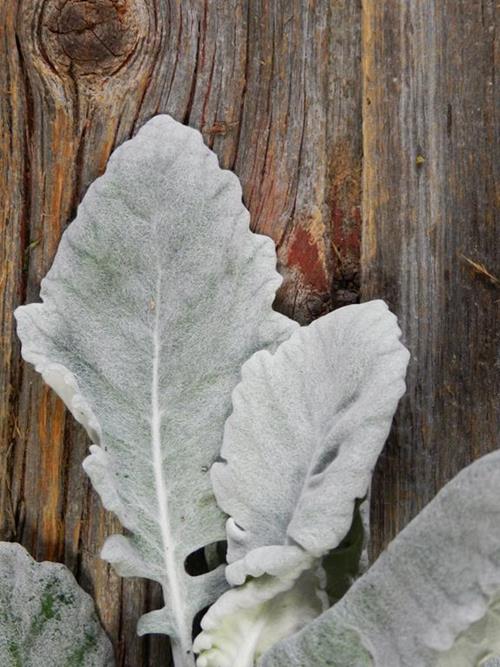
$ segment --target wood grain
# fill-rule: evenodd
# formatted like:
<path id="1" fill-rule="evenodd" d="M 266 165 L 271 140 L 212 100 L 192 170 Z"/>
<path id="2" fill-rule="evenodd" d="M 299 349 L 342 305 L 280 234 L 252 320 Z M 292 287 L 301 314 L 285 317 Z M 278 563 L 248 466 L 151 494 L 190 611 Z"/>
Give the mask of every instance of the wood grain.
<path id="1" fill-rule="evenodd" d="M 363 0 L 363 125 L 364 147 L 362 265 L 363 298 L 384 297 L 399 316 L 406 343 L 413 355 L 408 375 L 408 391 L 402 403 L 392 437 L 378 466 L 373 489 L 373 553 L 377 553 L 435 494 L 443 484 L 474 459 L 499 445 L 499 375 L 496 361 L 499 339 L 499 278 L 498 175 L 498 126 L 496 122 L 494 70 L 498 49 L 495 34 L 495 1 L 420 0 L 382 2 Z"/>
<path id="2" fill-rule="evenodd" d="M 136 638 L 134 625 L 141 612 L 161 605 L 158 588 L 144 581 L 118 578 L 97 555 L 106 536 L 121 529 L 115 519 L 103 510 L 80 466 L 89 445 L 86 437 L 32 370 L 21 362 L 11 314 L 17 305 L 38 299 L 39 282 L 49 268 L 62 232 L 90 183 L 103 171 L 110 152 L 155 113 L 167 112 L 201 130 L 225 167 L 234 169 L 241 178 L 254 229 L 270 234 L 277 243 L 280 269 L 285 279 L 275 306 L 302 322 L 359 297 L 360 203 L 363 198 L 362 261 L 363 298 L 384 297 L 399 316 L 405 339 L 413 356 L 408 378 L 408 393 L 401 406 L 389 445 L 378 467 L 373 490 L 372 550 L 374 554 L 464 465 L 497 445 L 499 372 L 495 364 L 499 319 L 498 211 L 494 69 L 497 52 L 494 0 L 391 0 L 387 2 L 338 0 L 182 0 L 0 0 L 0 192 L 2 199 L 0 234 L 1 345 L 0 355 L 0 537 L 21 541 L 35 557 L 67 562 L 83 586 L 94 595 L 104 623 L 115 645 L 118 666 L 138 667 L 168 664 L 168 642 L 162 637 Z"/>
<path id="3" fill-rule="evenodd" d="M 277 0 L 39 0 L 0 0 L 0 119 L 1 268 L 0 469 L 0 537 L 21 541 L 36 558 L 67 562 L 85 588 L 95 597 L 102 620 L 115 645 L 118 666 L 137 667 L 168 664 L 169 648 L 164 637 L 136 638 L 134 625 L 142 612 L 161 606 L 158 588 L 144 581 L 118 578 L 97 555 L 106 536 L 121 529 L 115 519 L 103 511 L 80 466 L 89 443 L 53 394 L 27 365 L 21 363 L 11 315 L 17 305 L 38 299 L 40 281 L 49 268 L 62 233 L 90 183 L 103 171 L 110 152 L 155 113 L 165 112 L 201 130 L 225 167 L 234 169 L 241 178 L 254 229 L 271 235 L 277 243 L 280 267 L 285 279 L 276 306 L 303 323 L 336 305 L 356 301 L 359 283 L 361 145 L 360 2 Z"/>

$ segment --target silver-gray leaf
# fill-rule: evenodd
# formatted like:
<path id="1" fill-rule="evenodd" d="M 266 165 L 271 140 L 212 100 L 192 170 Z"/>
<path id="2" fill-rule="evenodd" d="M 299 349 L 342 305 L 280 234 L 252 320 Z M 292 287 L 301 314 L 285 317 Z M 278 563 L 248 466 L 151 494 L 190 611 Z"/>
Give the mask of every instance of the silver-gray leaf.
<path id="1" fill-rule="evenodd" d="M 320 557 L 340 543 L 351 526 L 355 501 L 366 496 L 375 463 L 386 439 L 398 401 L 405 389 L 404 379 L 409 354 L 399 340 L 401 334 L 395 317 L 381 300 L 339 309 L 298 330 L 272 354 L 265 350 L 256 354 L 243 366 L 241 382 L 233 393 L 233 412 L 226 423 L 221 457 L 226 461 L 216 463 L 211 470 L 214 490 L 220 506 L 231 517 L 228 522 L 229 562 L 238 561 L 259 548 L 297 543 L 313 556 Z M 243 575 L 231 583 L 242 583 Z M 236 570 L 231 564 L 228 574 Z"/>
<path id="2" fill-rule="evenodd" d="M 216 156 L 204 145 L 200 134 L 166 116 L 156 116 L 111 156 L 105 174 L 90 187 L 73 222 L 63 236 L 53 266 L 42 283 L 42 304 L 33 304 L 16 310 L 23 355 L 66 402 L 76 419 L 83 423 L 96 445 L 84 465 L 105 506 L 117 514 L 131 535 L 110 537 L 102 553 L 122 575 L 150 577 L 162 584 L 166 607 L 142 618 L 139 632 L 164 632 L 171 635 L 177 664 L 192 664 L 191 633 L 193 615 L 214 600 L 226 586 L 221 568 L 194 578 L 185 573 L 184 561 L 192 551 L 225 538 L 223 515 L 214 501 L 208 471 L 220 451 L 224 421 L 230 410 L 230 394 L 238 380 L 241 364 L 257 350 L 274 346 L 288 337 L 297 325 L 270 308 L 281 279 L 277 273 L 274 243 L 268 238 L 251 233 L 237 177 L 219 168 Z"/>
<path id="3" fill-rule="evenodd" d="M 91 597 L 80 588 L 70 571 L 62 564 L 34 561 L 22 546 L 16 544 L 0 542 L 0 666 L 8 667 L 112 667 L 114 662 L 111 643 L 100 626 Z"/>
<path id="4" fill-rule="evenodd" d="M 500 599 L 500 450 L 481 458 L 460 473 L 436 497 L 399 535 L 365 575 L 355 583 L 338 604 L 321 615 L 297 634 L 275 645 L 262 657 L 261 667 L 305 667 L 311 665 L 331 665 L 335 667 L 465 667 L 488 664 L 500 653 L 500 617 L 498 608 Z"/>

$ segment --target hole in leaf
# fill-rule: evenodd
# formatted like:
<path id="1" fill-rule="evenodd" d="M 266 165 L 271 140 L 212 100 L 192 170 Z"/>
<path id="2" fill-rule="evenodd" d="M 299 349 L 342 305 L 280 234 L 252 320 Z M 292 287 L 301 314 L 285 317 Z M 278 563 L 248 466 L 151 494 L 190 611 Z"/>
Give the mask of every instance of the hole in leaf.
<path id="1" fill-rule="evenodd" d="M 354 581 L 360 574 L 362 553 L 364 545 L 365 533 L 360 507 L 364 500 L 356 500 L 351 528 L 338 547 L 329 552 L 323 559 L 322 563 L 327 577 L 326 591 L 332 604 L 338 602 L 348 590 Z"/>
<path id="2" fill-rule="evenodd" d="M 207 606 L 196 614 L 193 620 L 192 631 L 192 637 L 193 641 L 202 630 L 201 625 L 201 621 L 203 617 L 210 607 Z"/>
<path id="3" fill-rule="evenodd" d="M 185 560 L 184 565 L 186 572 L 191 576 L 200 576 L 215 569 L 220 565 L 226 562 L 227 543 L 225 540 L 212 543 L 189 554 Z"/>

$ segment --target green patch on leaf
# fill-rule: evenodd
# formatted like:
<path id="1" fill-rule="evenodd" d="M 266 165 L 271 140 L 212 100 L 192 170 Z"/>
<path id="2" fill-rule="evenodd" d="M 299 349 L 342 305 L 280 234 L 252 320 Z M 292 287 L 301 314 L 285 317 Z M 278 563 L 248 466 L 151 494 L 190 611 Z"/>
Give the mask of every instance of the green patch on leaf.
<path id="1" fill-rule="evenodd" d="M 97 639 L 94 633 L 89 632 L 85 632 L 83 642 L 70 656 L 67 663 L 67 667 L 82 667 L 85 663 L 85 656 L 96 648 L 97 644 Z"/>
<path id="2" fill-rule="evenodd" d="M 13 659 L 12 667 L 23 667 L 23 663 L 22 658 L 21 651 L 20 647 L 18 643 L 14 641 L 9 641 L 7 645 L 7 649 L 9 656 Z"/>

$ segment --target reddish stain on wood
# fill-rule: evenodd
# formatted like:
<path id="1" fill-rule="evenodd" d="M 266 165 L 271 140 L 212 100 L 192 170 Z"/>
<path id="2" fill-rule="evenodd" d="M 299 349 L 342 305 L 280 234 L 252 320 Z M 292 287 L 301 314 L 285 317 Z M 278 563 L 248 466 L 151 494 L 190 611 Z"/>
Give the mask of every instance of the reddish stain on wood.
<path id="1" fill-rule="evenodd" d="M 289 268 L 296 268 L 300 272 L 301 280 L 313 290 L 319 293 L 325 292 L 328 288 L 328 279 L 325 271 L 323 259 L 316 243 L 309 232 L 299 227 L 294 233 L 288 249 L 287 258 L 287 263 Z"/>

